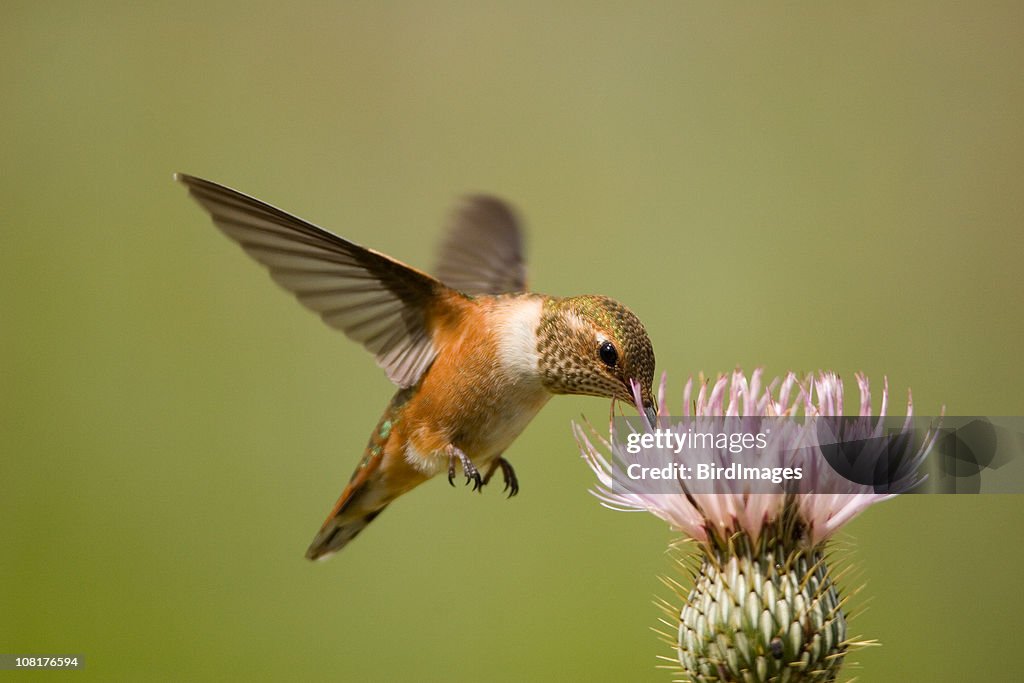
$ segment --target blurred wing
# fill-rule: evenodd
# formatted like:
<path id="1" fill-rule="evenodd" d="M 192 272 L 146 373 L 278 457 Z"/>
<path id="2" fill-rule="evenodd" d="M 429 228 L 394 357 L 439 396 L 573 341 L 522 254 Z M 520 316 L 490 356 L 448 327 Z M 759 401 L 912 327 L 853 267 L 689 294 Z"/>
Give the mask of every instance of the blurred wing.
<path id="1" fill-rule="evenodd" d="M 469 294 L 499 294 L 509 292 L 521 292 L 526 290 L 525 264 L 523 254 L 523 235 L 517 218 L 510 206 L 497 198 L 485 196 L 474 196 L 466 199 L 454 214 L 446 237 L 441 246 L 436 274 L 439 279 L 450 287 Z"/>
<path id="2" fill-rule="evenodd" d="M 271 272 L 271 277 L 327 323 L 361 344 L 371 352 L 392 381 L 402 387 L 414 385 L 436 356 L 427 321 L 427 309 L 444 288 L 440 282 L 421 272 L 379 253 L 352 243 L 263 202 L 216 183 L 178 173 L 176 178 L 187 186 L 191 196 L 210 213 L 216 226 Z"/>

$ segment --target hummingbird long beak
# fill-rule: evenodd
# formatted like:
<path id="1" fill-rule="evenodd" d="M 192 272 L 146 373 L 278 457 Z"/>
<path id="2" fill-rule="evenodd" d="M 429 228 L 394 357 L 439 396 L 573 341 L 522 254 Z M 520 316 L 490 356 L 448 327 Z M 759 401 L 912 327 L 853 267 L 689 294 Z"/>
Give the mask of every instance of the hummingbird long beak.
<path id="1" fill-rule="evenodd" d="M 643 408 L 646 416 L 652 426 L 656 425 L 657 417 L 657 411 L 656 407 L 653 403 L 653 401 L 649 402 L 645 402 Z"/>

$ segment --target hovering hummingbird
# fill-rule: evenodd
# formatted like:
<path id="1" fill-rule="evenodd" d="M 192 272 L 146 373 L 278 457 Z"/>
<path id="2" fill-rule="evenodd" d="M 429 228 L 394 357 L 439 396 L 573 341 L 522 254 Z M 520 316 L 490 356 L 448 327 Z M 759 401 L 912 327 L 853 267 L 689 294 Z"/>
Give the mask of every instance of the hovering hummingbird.
<path id="1" fill-rule="evenodd" d="M 444 471 L 453 486 L 457 468 L 478 491 L 500 470 L 510 497 L 519 491 L 515 472 L 503 453 L 553 394 L 584 394 L 633 401 L 632 383 L 637 383 L 645 412 L 653 423 L 656 412 L 652 391 L 655 357 L 645 327 L 629 309 L 608 297 L 588 295 L 562 298 L 526 292 L 521 229 L 512 208 L 494 197 L 469 197 L 456 213 L 441 250 L 436 278 L 371 249 L 364 248 L 254 198 L 207 180 L 177 173 L 193 198 L 209 213 L 217 227 L 269 270 L 272 278 L 330 325 L 364 346 L 399 388 L 378 422 L 356 470 L 307 551 L 308 559 L 320 559 L 341 549 L 398 497 Z"/>

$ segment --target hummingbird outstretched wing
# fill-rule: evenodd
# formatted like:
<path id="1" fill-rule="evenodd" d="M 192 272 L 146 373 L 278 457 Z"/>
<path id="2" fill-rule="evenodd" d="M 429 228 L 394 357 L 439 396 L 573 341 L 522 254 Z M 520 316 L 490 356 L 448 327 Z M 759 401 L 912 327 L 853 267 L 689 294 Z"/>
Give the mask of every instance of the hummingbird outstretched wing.
<path id="1" fill-rule="evenodd" d="M 526 282 L 523 234 L 516 214 L 508 204 L 494 197 L 479 195 L 466 198 L 453 214 L 440 249 L 436 274 L 440 280 L 450 287 L 468 294 L 498 294 L 526 291 Z"/>
<path id="2" fill-rule="evenodd" d="M 431 305 L 441 301 L 449 288 L 428 275 L 380 253 L 353 243 L 261 201 L 216 183 L 184 174 L 175 174 L 176 179 L 185 184 L 193 198 L 210 213 L 215 225 L 269 271 L 275 281 L 296 296 L 300 303 L 318 314 L 330 326 L 339 330 L 368 349 L 393 382 L 403 388 L 415 384 L 437 355 L 431 336 L 428 317 Z"/>

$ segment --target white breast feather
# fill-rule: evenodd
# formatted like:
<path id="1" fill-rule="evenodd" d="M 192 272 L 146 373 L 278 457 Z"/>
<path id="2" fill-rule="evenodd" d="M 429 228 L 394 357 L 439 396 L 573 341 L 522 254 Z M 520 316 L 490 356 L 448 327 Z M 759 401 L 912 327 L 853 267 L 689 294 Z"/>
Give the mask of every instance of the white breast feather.
<path id="1" fill-rule="evenodd" d="M 539 355 L 537 349 L 537 331 L 541 318 L 543 303 L 540 299 L 529 299 L 524 301 L 520 300 L 509 306 L 498 319 L 496 326 L 500 356 L 505 371 L 511 376 L 523 379 L 539 379 Z"/>

